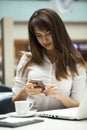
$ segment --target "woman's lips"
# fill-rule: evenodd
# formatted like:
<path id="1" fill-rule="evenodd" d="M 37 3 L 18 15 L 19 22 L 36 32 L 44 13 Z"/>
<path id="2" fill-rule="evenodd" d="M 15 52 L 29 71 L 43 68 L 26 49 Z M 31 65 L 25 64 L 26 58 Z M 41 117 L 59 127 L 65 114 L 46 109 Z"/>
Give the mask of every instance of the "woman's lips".
<path id="1" fill-rule="evenodd" d="M 48 46 L 49 48 L 51 44 L 49 42 L 48 44 L 44 44 L 44 46 L 48 48 Z"/>

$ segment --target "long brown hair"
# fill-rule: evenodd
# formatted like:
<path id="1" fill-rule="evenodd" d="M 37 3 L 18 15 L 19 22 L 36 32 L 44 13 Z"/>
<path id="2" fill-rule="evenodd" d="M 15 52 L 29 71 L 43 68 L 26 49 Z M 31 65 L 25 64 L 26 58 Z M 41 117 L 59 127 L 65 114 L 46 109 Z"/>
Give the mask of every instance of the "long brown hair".
<path id="1" fill-rule="evenodd" d="M 24 74 L 26 68 L 32 63 L 38 64 L 39 65 L 43 64 L 43 48 L 39 43 L 35 35 L 34 29 L 36 26 L 41 30 L 47 30 L 51 31 L 52 39 L 53 39 L 54 47 L 56 56 L 55 65 L 56 63 L 55 73 L 56 79 L 61 80 L 61 78 L 67 78 L 67 76 L 69 76 L 67 69 L 68 66 L 72 76 L 75 76 L 73 75 L 78 74 L 76 67 L 77 64 L 79 63 L 85 67 L 85 62 L 83 58 L 79 52 L 75 49 L 71 40 L 67 32 L 64 24 L 60 17 L 54 10 L 45 8 L 47 9 L 40 9 L 34 12 L 30 19 L 29 18 L 28 26 L 29 38 L 31 53 L 32 54 L 31 58 L 23 68 L 22 74 Z"/>

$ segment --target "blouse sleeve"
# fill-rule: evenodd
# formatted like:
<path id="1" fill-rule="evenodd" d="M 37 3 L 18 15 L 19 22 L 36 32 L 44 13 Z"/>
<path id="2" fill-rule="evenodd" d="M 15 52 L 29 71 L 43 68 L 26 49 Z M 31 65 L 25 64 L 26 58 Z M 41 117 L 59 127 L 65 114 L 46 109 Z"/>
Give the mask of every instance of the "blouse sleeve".
<path id="1" fill-rule="evenodd" d="M 86 87 L 87 87 L 86 84 L 86 69 L 80 65 L 77 65 L 78 74 L 80 75 L 75 76 L 73 80 L 72 88 L 71 93 L 71 98 L 72 98 L 78 101 L 81 101 L 83 95 Z"/>
<path id="2" fill-rule="evenodd" d="M 26 72 L 22 78 L 21 75 L 20 69 L 21 71 L 21 69 L 26 63 L 29 59 L 28 58 L 26 55 L 23 55 L 20 60 L 17 66 L 16 73 L 16 75 L 14 79 L 14 85 L 12 89 L 13 93 L 13 94 L 17 94 L 20 90 L 26 83 L 26 79 L 27 81 L 26 76 Z"/>

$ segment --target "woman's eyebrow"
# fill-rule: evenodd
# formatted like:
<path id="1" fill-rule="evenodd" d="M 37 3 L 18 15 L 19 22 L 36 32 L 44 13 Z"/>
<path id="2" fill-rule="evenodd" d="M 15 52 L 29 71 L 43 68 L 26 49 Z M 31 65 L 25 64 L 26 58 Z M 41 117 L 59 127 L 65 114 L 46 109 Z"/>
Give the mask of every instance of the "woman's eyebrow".
<path id="1" fill-rule="evenodd" d="M 41 35 L 41 33 L 37 32 L 34 33 L 37 35 L 39 35 L 37 34 Z"/>

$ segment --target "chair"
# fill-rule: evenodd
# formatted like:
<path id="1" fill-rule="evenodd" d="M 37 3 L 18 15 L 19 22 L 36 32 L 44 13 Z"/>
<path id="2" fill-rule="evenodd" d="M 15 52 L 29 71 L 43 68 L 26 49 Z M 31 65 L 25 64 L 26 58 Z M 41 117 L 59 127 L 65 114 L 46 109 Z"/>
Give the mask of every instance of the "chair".
<path id="1" fill-rule="evenodd" d="M 5 114 L 10 112 L 14 112 L 15 111 L 15 107 L 13 102 L 12 101 L 12 96 L 7 96 L 9 97 L 6 97 L 0 100 L 0 114 Z"/>
<path id="2" fill-rule="evenodd" d="M 1 99 L 0 100 L 0 114 L 5 114 L 10 112 L 14 112 L 15 110 L 14 103 L 12 101 L 12 96 L 7 96 Z M 9 87 L 5 85 L 0 85 L 0 92 L 12 92 L 12 89 Z"/>
<path id="3" fill-rule="evenodd" d="M 1 84 L 0 87 L 0 92 L 12 92 L 12 89 L 9 87 L 5 85 Z"/>

